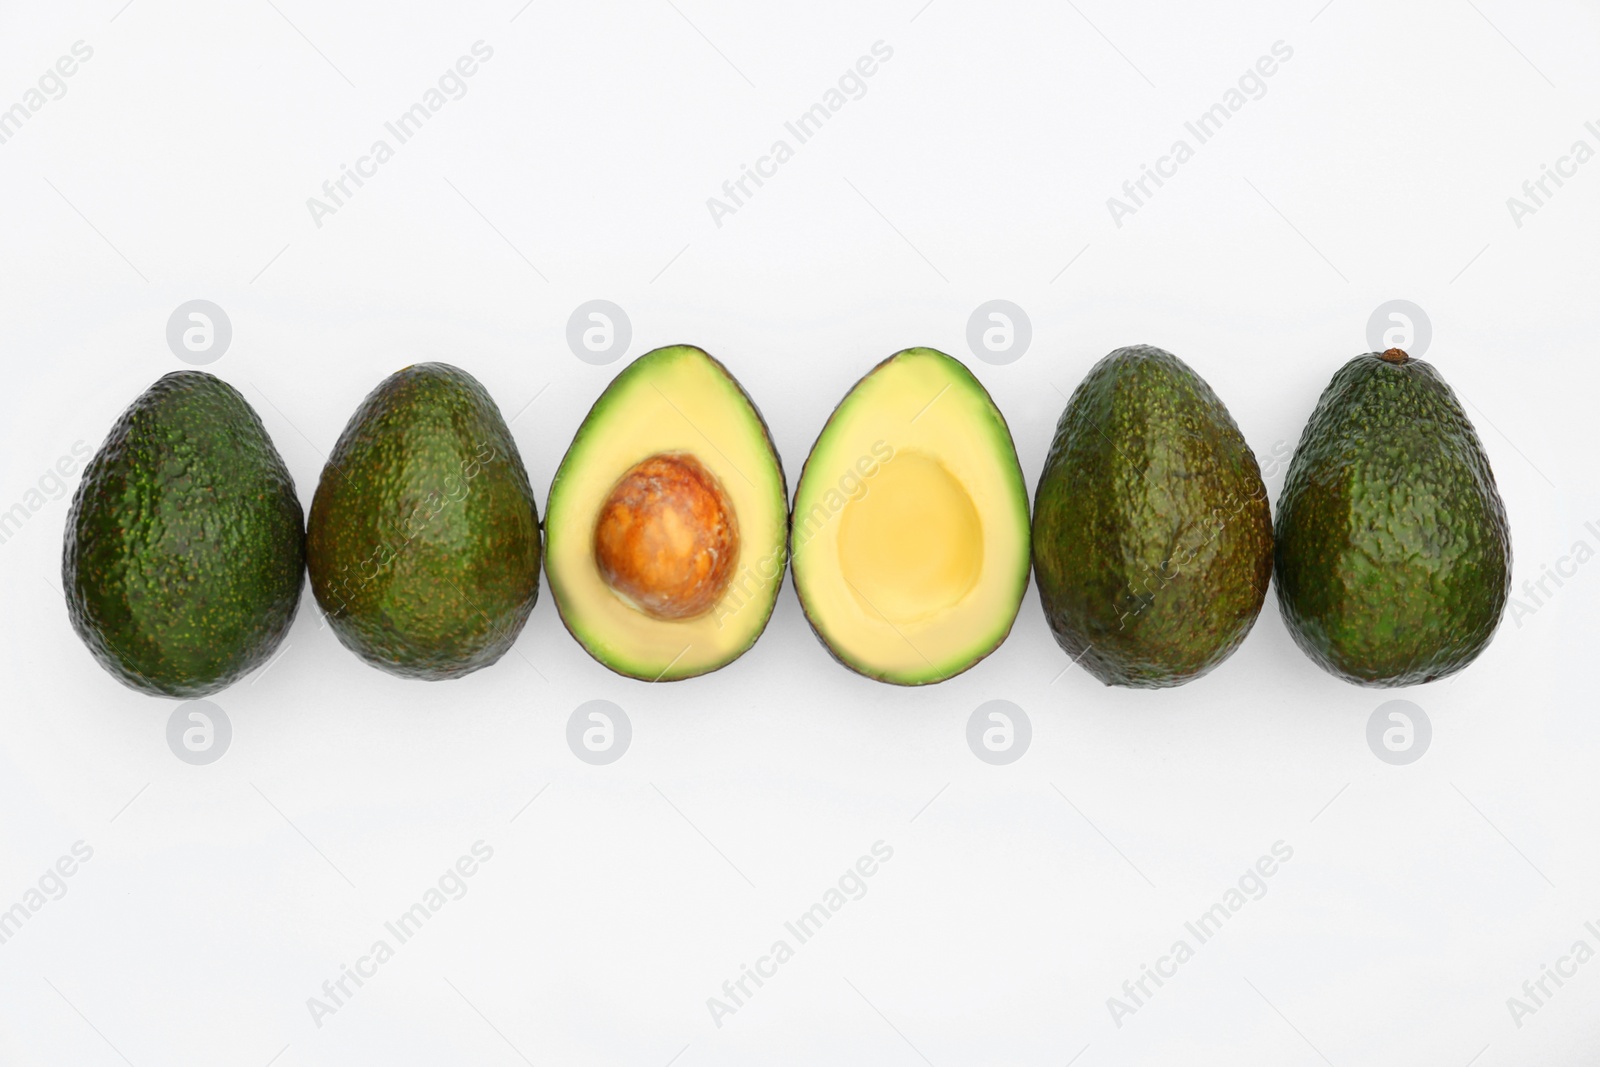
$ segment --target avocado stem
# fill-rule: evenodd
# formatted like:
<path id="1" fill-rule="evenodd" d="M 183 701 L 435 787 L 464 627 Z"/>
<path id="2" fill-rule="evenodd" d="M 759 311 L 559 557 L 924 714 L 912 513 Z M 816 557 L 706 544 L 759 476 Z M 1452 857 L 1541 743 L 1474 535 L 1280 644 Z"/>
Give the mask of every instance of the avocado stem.
<path id="1" fill-rule="evenodd" d="M 1397 348 L 1390 348 L 1380 354 L 1380 358 L 1390 363 L 1401 364 L 1407 361 L 1409 358 L 1407 353 L 1401 349 Z"/>

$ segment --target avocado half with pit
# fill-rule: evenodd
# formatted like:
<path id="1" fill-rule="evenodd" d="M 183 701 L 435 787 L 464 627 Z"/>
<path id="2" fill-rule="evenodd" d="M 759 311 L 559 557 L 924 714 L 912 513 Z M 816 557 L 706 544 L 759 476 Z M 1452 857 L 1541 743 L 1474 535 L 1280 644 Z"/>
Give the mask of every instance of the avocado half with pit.
<path id="1" fill-rule="evenodd" d="M 1027 492 L 1008 425 L 984 388 L 961 362 L 930 348 L 911 348 L 890 356 L 859 381 L 835 410 L 818 437 L 799 479 L 792 515 L 791 548 L 794 587 L 817 637 L 841 663 L 868 677 L 904 686 L 939 682 L 967 670 L 999 646 L 1010 631 L 1029 577 L 1030 525 Z"/>
<path id="2" fill-rule="evenodd" d="M 648 681 L 679 680 L 713 671 L 733 661 L 756 642 L 772 612 L 787 560 L 787 487 L 781 465 L 760 412 L 724 366 L 698 347 L 679 345 L 652 350 L 625 368 L 599 398 L 579 428 L 553 480 L 546 511 L 546 575 L 564 625 L 597 661 L 619 674 Z"/>

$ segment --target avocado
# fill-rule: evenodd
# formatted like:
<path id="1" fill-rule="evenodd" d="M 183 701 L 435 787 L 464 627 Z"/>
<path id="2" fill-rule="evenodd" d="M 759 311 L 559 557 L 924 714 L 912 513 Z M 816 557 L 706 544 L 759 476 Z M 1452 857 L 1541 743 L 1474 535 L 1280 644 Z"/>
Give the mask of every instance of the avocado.
<path id="1" fill-rule="evenodd" d="M 291 626 L 303 583 L 304 539 L 302 512 L 291 477 L 255 411 L 233 387 L 208 373 L 187 369 L 162 376 L 124 412 L 86 468 L 66 522 L 62 574 L 71 624 L 98 661 L 123 684 L 152 695 L 196 697 L 215 693 L 269 659 Z"/>
<path id="2" fill-rule="evenodd" d="M 794 586 L 809 623 L 825 647 L 842 664 L 870 678 L 901 685 L 935 684 L 971 668 L 1005 641 L 1017 613 L 1028 580 L 1030 532 L 1026 489 L 1008 425 L 984 388 L 962 363 L 931 348 L 912 348 L 894 354 L 867 373 L 840 402 L 821 431 L 801 473 L 795 497 L 791 533 Z"/>
<path id="3" fill-rule="evenodd" d="M 340 642 L 374 666 L 403 677 L 437 680 L 457 677 L 493 664 L 512 646 L 532 610 L 538 591 L 541 544 L 536 502 L 515 441 L 490 395 L 471 374 L 441 362 L 409 366 L 379 383 L 355 412 L 331 453 L 312 502 L 306 551 L 314 594 Z"/>
<path id="4" fill-rule="evenodd" d="M 1276 566 L 1278 598 L 1284 619 L 1297 644 L 1321 667 L 1354 684 L 1386 688 L 1428 682 L 1463 669 L 1487 646 L 1499 622 L 1510 588 L 1511 546 L 1504 508 L 1479 438 L 1448 384 L 1432 366 L 1397 349 L 1357 356 L 1338 371 L 1320 397 L 1291 460 L 1278 504 Z"/>
<path id="5" fill-rule="evenodd" d="M 726 367 L 698 347 L 677 344 L 643 354 L 615 377 L 583 420 L 553 479 L 546 509 L 547 569 L 552 594 L 565 627 L 597 661 L 618 674 L 647 681 L 671 681 L 697 676 L 727 665 L 755 643 L 771 615 L 786 564 L 787 494 L 784 473 L 762 415 Z"/>
<path id="6" fill-rule="evenodd" d="M 1198 678 L 1226 659 L 1247 635 L 1262 606 L 1272 570 L 1272 532 L 1268 500 L 1257 462 L 1220 398 L 1188 365 L 1167 351 L 1143 345 L 1117 349 L 1095 365 L 1073 394 L 1059 420 L 1035 497 L 1033 538 L 1035 573 L 1046 618 L 1060 646 L 1104 684 L 1143 688 L 1171 687 Z"/>

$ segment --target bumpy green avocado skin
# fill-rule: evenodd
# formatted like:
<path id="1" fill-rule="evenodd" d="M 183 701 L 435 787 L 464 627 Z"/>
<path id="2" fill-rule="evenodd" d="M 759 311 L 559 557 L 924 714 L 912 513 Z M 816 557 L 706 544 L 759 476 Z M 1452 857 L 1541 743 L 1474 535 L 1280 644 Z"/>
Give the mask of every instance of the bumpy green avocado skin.
<path id="1" fill-rule="evenodd" d="M 490 395 L 470 374 L 444 363 L 413 364 L 383 381 L 357 409 L 332 452 L 312 503 L 306 547 L 313 591 L 339 640 L 367 662 L 399 676 L 432 680 L 457 677 L 495 663 L 514 643 L 536 601 L 542 548 L 536 502 L 515 441 Z"/>
<path id="2" fill-rule="evenodd" d="M 1047 620 L 1064 650 L 1104 684 L 1143 688 L 1174 687 L 1205 674 L 1229 656 L 1249 632 L 1263 602 L 1273 566 L 1270 509 L 1257 462 L 1220 399 L 1194 371 L 1172 354 L 1147 345 L 1115 350 L 1096 365 L 1074 393 L 1060 419 L 1036 493 L 1032 541 L 1036 579 Z"/>
<path id="3" fill-rule="evenodd" d="M 1337 372 L 1318 402 L 1291 461 L 1278 505 L 1276 567 L 1279 604 L 1294 641 L 1320 666 L 1351 683 L 1377 687 L 1407 686 L 1447 676 L 1468 665 L 1491 640 L 1509 594 L 1512 555 L 1505 511 L 1480 441 L 1454 394 L 1432 366 L 1391 350 L 1398 362 L 1373 353 L 1356 357 Z"/>
<path id="4" fill-rule="evenodd" d="M 303 514 L 290 475 L 253 409 L 235 389 L 208 373 L 186 369 L 163 376 L 125 411 L 85 470 L 66 523 L 62 576 L 72 625 L 101 665 L 126 685 L 152 695 L 195 698 L 216 692 L 270 658 L 294 618 L 304 578 Z"/>

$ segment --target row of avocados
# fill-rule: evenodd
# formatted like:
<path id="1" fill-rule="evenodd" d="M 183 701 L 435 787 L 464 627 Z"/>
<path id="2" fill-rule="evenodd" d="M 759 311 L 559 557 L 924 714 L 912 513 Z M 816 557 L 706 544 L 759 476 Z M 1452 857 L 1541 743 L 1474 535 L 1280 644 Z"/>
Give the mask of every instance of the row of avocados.
<path id="1" fill-rule="evenodd" d="M 94 656 L 119 680 L 146 693 L 190 698 L 215 692 L 270 659 L 293 621 L 305 572 L 337 639 L 370 664 L 407 678 L 450 679 L 495 663 L 513 644 L 536 602 L 542 568 L 564 625 L 596 660 L 625 676 L 652 681 L 690 678 L 725 666 L 754 644 L 771 616 L 786 567 L 810 625 L 832 656 L 861 675 L 904 686 L 939 682 L 970 668 L 1006 640 L 1032 572 L 1048 623 L 1064 652 L 1107 685 L 1175 687 L 1211 671 L 1237 648 L 1255 622 L 1274 572 L 1283 617 L 1298 645 L 1323 668 L 1357 685 L 1396 686 L 1430 681 L 1462 669 L 1490 642 L 1510 590 L 1510 543 L 1504 510 L 1480 442 L 1450 388 L 1432 367 L 1394 348 L 1346 363 L 1321 396 L 1292 458 L 1274 523 L 1258 465 L 1222 401 L 1184 361 L 1153 346 L 1123 347 L 1101 360 L 1073 393 L 1058 423 L 1031 508 L 1010 430 L 987 392 L 962 363 L 928 347 L 902 350 L 869 371 L 834 410 L 802 469 L 791 506 L 783 468 L 761 414 L 725 366 L 694 346 L 649 351 L 618 374 L 585 418 L 552 481 L 543 522 L 515 441 L 490 395 L 470 374 L 441 362 L 412 365 L 384 380 L 359 406 L 328 459 L 305 523 L 290 475 L 255 412 L 233 387 L 202 371 L 168 373 L 126 410 L 86 469 L 67 522 L 62 570 L 71 622 Z"/>

